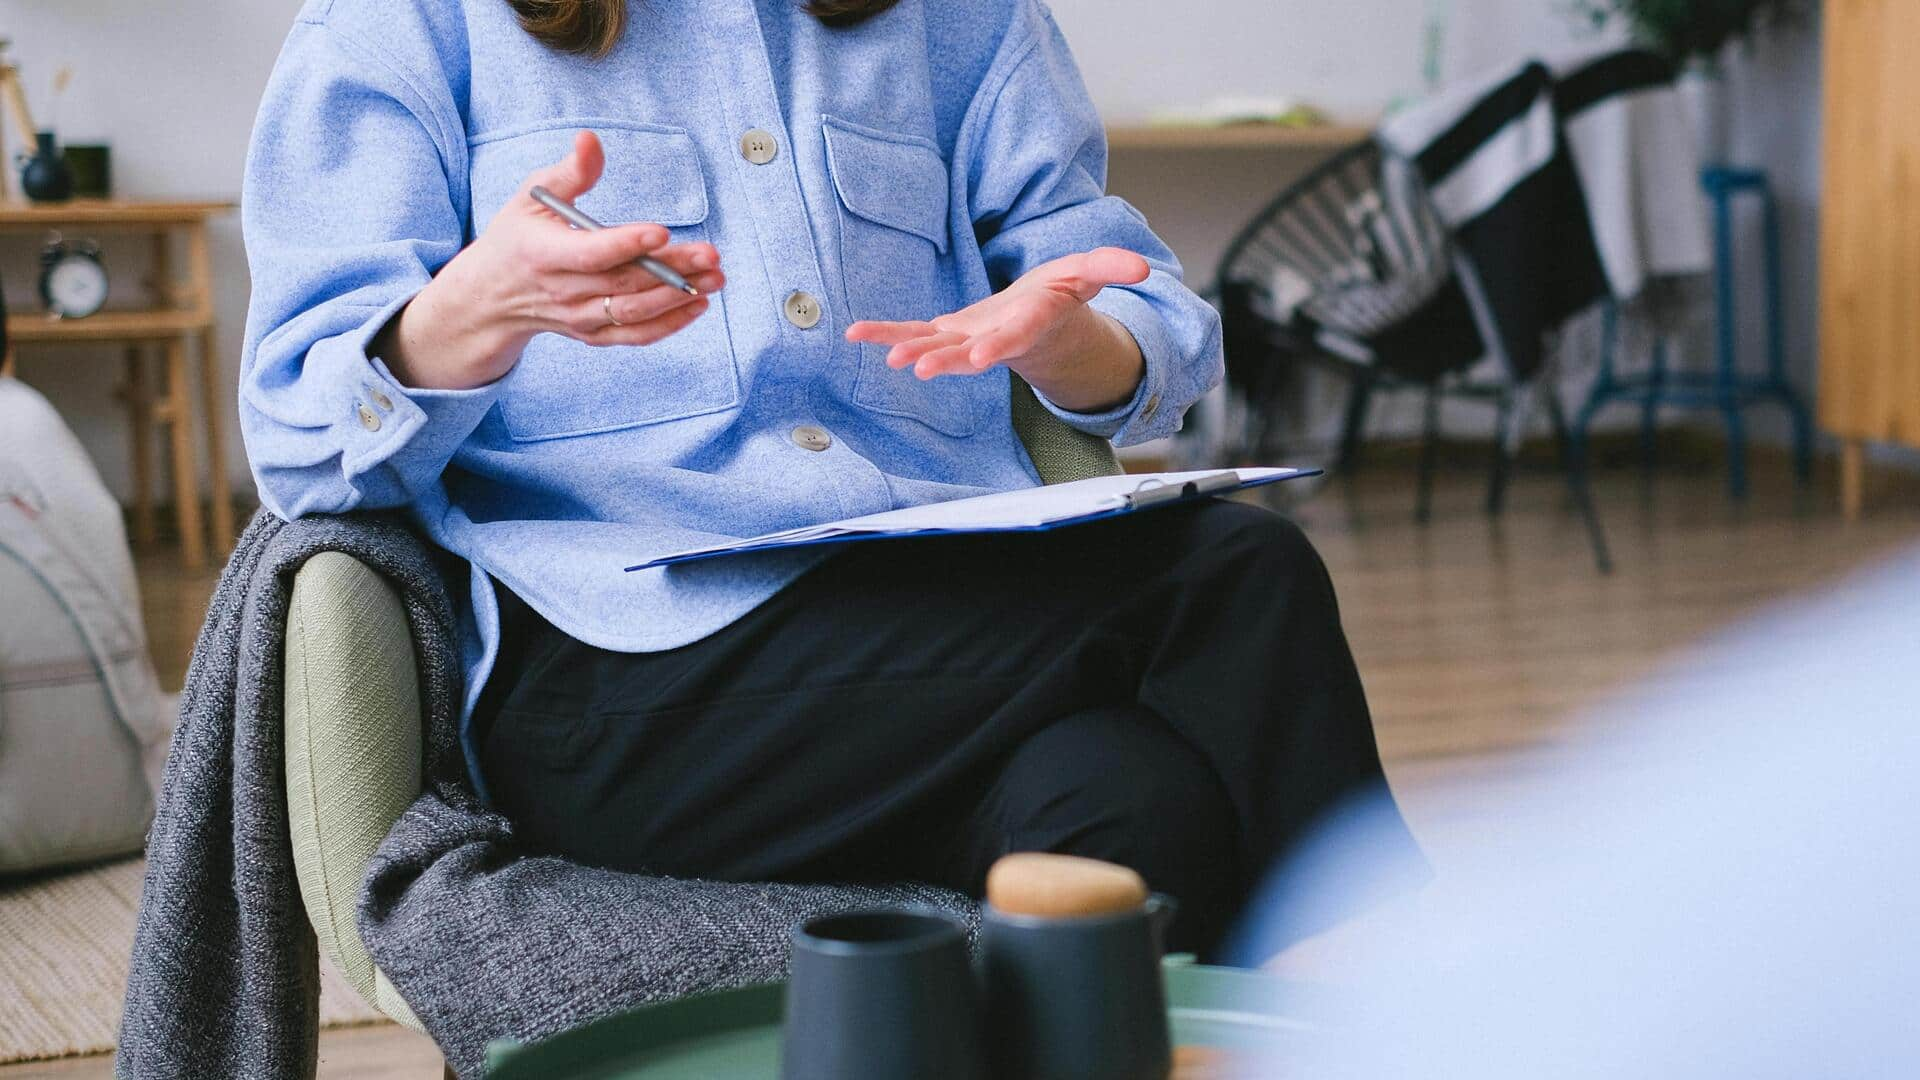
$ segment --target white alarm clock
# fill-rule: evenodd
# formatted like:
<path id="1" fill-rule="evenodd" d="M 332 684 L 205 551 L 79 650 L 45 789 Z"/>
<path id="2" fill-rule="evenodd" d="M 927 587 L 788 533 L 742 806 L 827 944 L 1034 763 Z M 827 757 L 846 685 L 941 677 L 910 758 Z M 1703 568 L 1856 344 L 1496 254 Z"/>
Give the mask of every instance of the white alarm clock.
<path id="1" fill-rule="evenodd" d="M 81 241 L 71 246 L 56 234 L 43 249 L 41 259 L 42 272 L 39 284 L 41 296 L 50 314 L 63 319 L 79 319 L 93 315 L 102 309 L 109 296 L 109 279 L 97 245 L 90 241 Z"/>

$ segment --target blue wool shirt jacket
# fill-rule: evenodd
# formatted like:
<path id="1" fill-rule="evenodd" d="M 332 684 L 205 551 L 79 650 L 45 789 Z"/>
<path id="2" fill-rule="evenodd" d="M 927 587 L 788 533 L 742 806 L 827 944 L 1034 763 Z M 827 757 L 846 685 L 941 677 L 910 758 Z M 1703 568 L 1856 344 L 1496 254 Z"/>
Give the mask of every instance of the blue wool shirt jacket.
<path id="1" fill-rule="evenodd" d="M 472 565 L 464 648 L 469 713 L 491 667 L 499 629 L 491 576 L 575 639 L 614 651 L 659 651 L 694 642 L 749 612 L 823 556 L 795 551 L 625 574 L 623 567 L 675 550 L 878 511 L 1035 485 L 1039 478 L 1011 426 L 1007 371 L 925 381 L 884 366 L 885 349 L 843 340 L 855 319 L 929 319 L 982 299 L 1046 260 L 1111 244 L 1141 253 L 1154 269 L 1143 284 L 1105 290 L 1092 304 L 1127 327 L 1145 355 L 1145 377 L 1131 402 L 1102 416 L 1052 409 L 1074 426 L 1124 445 L 1167 436 L 1222 373 L 1217 314 L 1182 284 L 1178 263 L 1132 207 L 1105 194 L 1104 132 L 1064 40 L 1040 0 L 911 0 L 850 30 L 824 27 L 794 0 L 652 0 L 632 4 L 628 32 L 611 56 L 597 61 L 546 48 L 521 29 L 504 0 L 308 0 L 266 90 L 246 171 L 243 219 L 254 284 L 240 386 L 241 425 L 262 500 L 281 517 L 406 506 L 430 538 Z M 423 391 L 400 384 L 369 348 L 376 335 L 539 169 L 563 159 L 577 130 L 597 131 L 607 150 L 606 175 L 578 204 L 605 223 L 663 223 L 677 242 L 712 241 L 730 282 L 689 330 L 646 348 L 594 348 L 551 334 L 534 340 L 509 376 L 470 392 Z M 818 304 L 818 324 L 788 317 L 795 293 Z M 772 135 L 772 158 L 747 154 L 747 133 Z M 799 427 L 824 428 L 831 445 L 795 438 Z"/>

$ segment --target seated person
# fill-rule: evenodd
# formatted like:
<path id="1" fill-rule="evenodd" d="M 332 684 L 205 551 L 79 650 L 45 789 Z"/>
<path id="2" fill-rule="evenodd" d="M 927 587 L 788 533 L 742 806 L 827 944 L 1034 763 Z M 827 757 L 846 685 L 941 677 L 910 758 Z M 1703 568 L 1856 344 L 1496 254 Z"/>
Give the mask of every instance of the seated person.
<path id="1" fill-rule="evenodd" d="M 907 540 L 746 556 L 627 574 L 622 567 L 694 545 L 1040 482 L 1009 418 L 1016 375 L 1066 424 L 1122 444 L 1166 437 L 1221 374 L 1219 322 L 1136 211 L 1104 193 L 1103 131 L 1061 35 L 1040 0 L 647 0 L 310 0 L 271 78 L 249 160 L 244 220 L 255 285 L 241 387 L 243 430 L 263 501 L 282 517 L 404 507 L 427 537 L 464 563 L 465 738 L 474 781 L 528 848 L 623 871 L 729 880 L 923 881 L 981 894 L 988 865 L 1010 850 L 1062 851 L 1125 863 L 1183 902 L 1175 947 L 1211 949 L 1272 861 L 1324 810 L 1383 779 L 1369 718 L 1325 569 L 1297 528 L 1263 509 L 1213 502 L 1046 534 Z M 614 227 L 577 233 L 529 196 L 539 184 Z M 696 298 L 634 264 L 645 254 L 687 277 Z"/>

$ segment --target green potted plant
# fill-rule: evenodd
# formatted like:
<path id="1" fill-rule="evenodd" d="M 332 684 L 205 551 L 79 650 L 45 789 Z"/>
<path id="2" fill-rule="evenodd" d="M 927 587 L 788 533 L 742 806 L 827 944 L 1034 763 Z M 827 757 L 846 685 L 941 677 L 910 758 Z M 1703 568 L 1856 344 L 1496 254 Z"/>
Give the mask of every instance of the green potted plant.
<path id="1" fill-rule="evenodd" d="M 1712 65 L 1727 44 L 1745 37 L 1761 26 L 1800 14 L 1806 7 L 1805 0 L 1574 0 L 1575 10 L 1599 29 L 1623 21 L 1641 43 L 1667 55 L 1680 65 Z"/>
<path id="2" fill-rule="evenodd" d="M 1624 24 L 1636 42 L 1670 57 L 1683 72 L 1683 85 L 1693 102 L 1700 128 L 1702 155 L 1709 163 L 1726 160 L 1731 125 L 1719 61 L 1729 44 L 1746 38 L 1758 29 L 1804 14 L 1813 0 L 1571 0 L 1575 14 L 1599 30 Z"/>

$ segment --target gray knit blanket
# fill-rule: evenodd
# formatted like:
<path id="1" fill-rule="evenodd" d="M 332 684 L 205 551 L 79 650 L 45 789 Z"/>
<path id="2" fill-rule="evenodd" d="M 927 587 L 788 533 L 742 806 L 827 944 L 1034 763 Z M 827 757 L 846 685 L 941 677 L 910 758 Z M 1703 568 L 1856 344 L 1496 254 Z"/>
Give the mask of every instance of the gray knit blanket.
<path id="1" fill-rule="evenodd" d="M 319 517 L 288 523 L 262 512 L 250 523 L 220 581 L 192 659 L 153 827 L 120 1036 L 117 1076 L 125 1078 L 309 1078 L 316 1068 L 318 979 L 317 944 L 297 890 L 289 840 L 283 759 L 282 658 L 293 575 L 317 551 L 343 551 L 382 573 L 401 595 L 413 631 L 426 732 L 426 789 L 380 846 L 362 886 L 358 923 L 368 949 L 463 1078 L 482 1074 L 484 1047 L 494 1039 L 536 1040 L 635 1006 L 783 977 L 791 926 L 814 915 L 873 906 L 928 906 L 972 918 L 972 904 L 961 896 L 927 887 L 739 884 L 642 877 L 582 867 L 516 849 L 510 823 L 478 802 L 467 776 L 456 732 L 461 687 L 452 604 L 432 554 L 399 518 L 381 515 Z"/>

